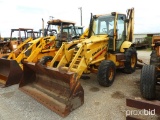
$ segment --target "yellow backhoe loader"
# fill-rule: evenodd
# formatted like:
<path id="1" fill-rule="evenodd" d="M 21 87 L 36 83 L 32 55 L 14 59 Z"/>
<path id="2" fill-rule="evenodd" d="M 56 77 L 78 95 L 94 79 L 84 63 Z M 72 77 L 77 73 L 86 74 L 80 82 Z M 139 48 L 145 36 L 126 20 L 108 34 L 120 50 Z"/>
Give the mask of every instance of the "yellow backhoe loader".
<path id="1" fill-rule="evenodd" d="M 68 33 L 65 31 L 67 30 L 74 35 L 75 38 L 74 39 L 78 38 L 79 36 L 76 35 L 76 31 L 74 34 L 73 32 L 75 31 L 71 31 L 75 24 L 74 22 L 64 21 L 57 19 L 59 20 L 53 20 L 48 22 L 48 27 L 45 32 L 44 35 L 47 37 L 41 37 L 37 39 L 33 40 L 29 42 L 26 41 L 26 44 L 24 41 L 25 47 L 21 53 L 16 56 L 14 51 L 5 59 L 0 59 L 0 67 L 1 65 L 0 72 L 0 82 L 3 87 L 10 86 L 10 85 L 19 83 L 20 80 L 22 75 L 23 65 L 22 63 L 25 62 L 36 62 L 44 56 L 51 56 L 46 58 L 48 59 L 48 60 L 54 57 L 55 53 L 59 48 L 61 46 L 62 42 L 71 41 L 72 41 L 73 37 L 71 36 L 64 36 L 64 33 Z M 57 34 L 55 29 L 51 29 L 51 25 L 61 26 L 61 32 L 59 33 Z M 56 37 L 56 33 L 57 35 L 57 38 Z M 20 46 L 19 46 L 20 48 L 22 47 Z M 70 25 L 72 26 L 69 26 Z M 14 71 L 16 72 L 13 72 Z"/>
<path id="2" fill-rule="evenodd" d="M 91 16 L 90 24 L 87 39 L 79 40 L 76 41 L 63 43 L 57 53 L 52 60 L 47 64 L 43 64 L 48 60 L 42 59 L 34 65 L 31 63 L 24 63 L 24 75 L 19 85 L 19 89 L 36 99 L 36 100 L 63 117 L 67 116 L 69 113 L 84 103 L 84 91 L 79 81 L 79 79 L 83 73 L 96 72 L 97 70 L 97 76 L 99 84 L 103 86 L 111 86 L 115 78 L 116 73 L 116 69 L 120 69 L 124 72 L 129 74 L 134 72 L 136 67 L 137 61 L 137 53 L 133 43 L 132 45 L 134 25 L 134 8 L 127 10 L 127 15 L 115 12 L 113 12 L 110 14 L 101 15 L 97 15 Z M 59 56 L 61 58 L 59 61 Z"/>

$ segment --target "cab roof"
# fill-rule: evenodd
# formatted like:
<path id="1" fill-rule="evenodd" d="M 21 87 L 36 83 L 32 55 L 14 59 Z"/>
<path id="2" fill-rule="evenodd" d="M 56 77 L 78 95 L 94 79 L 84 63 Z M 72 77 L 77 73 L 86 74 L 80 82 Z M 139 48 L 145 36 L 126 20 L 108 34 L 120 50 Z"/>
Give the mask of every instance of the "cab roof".
<path id="1" fill-rule="evenodd" d="M 33 29 L 29 28 L 19 28 L 17 29 L 11 29 L 12 32 L 17 31 L 26 31 L 30 30 L 33 31 Z"/>
<path id="2" fill-rule="evenodd" d="M 65 20 L 56 19 L 46 22 L 49 24 L 55 25 L 59 25 L 60 26 L 62 22 L 63 25 L 67 25 L 74 24 L 75 26 L 75 22 Z"/>
<path id="3" fill-rule="evenodd" d="M 97 17 L 103 16 L 112 15 L 112 13 L 122 14 L 125 15 L 124 13 L 113 12 L 109 14 L 101 14 L 93 15 Z"/>

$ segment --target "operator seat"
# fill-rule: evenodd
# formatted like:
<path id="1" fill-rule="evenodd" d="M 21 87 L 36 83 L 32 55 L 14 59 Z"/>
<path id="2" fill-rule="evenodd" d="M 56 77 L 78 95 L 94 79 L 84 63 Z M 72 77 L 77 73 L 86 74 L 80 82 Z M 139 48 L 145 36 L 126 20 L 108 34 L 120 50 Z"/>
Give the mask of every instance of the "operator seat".
<path id="1" fill-rule="evenodd" d="M 58 41 L 56 46 L 59 47 L 62 45 L 62 42 L 67 42 L 68 40 L 68 33 L 67 32 L 64 32 L 57 34 L 57 41 Z"/>

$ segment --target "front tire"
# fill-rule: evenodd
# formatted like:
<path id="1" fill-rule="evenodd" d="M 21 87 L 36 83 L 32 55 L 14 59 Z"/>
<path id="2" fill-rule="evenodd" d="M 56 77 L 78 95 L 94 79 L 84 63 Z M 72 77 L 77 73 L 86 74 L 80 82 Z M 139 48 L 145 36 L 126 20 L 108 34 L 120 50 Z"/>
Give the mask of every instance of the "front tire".
<path id="1" fill-rule="evenodd" d="M 97 76 L 99 84 L 102 86 L 108 87 L 111 86 L 114 81 L 116 72 L 116 68 L 114 62 L 109 60 L 103 60 L 100 65 L 98 69 L 98 73 Z"/>
<path id="2" fill-rule="evenodd" d="M 156 95 L 156 70 L 154 65 L 146 65 L 144 66 L 143 66 L 140 79 L 140 90 L 143 97 L 150 100 L 153 99 L 155 99 Z"/>
<path id="3" fill-rule="evenodd" d="M 40 59 L 39 64 L 43 65 L 47 65 L 47 62 L 51 61 L 53 58 L 52 56 L 44 56 L 44 57 Z"/>

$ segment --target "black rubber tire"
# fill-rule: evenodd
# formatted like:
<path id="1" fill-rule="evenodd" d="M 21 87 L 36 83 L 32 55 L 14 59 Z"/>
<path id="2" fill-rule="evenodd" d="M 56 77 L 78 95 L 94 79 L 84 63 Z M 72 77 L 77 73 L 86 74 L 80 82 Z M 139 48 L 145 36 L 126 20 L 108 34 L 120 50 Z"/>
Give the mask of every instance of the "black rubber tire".
<path id="1" fill-rule="evenodd" d="M 150 56 L 150 65 L 155 65 L 156 67 L 159 63 L 159 59 L 155 50 L 152 50 L 152 52 Z"/>
<path id="2" fill-rule="evenodd" d="M 103 60 L 100 65 L 98 69 L 98 71 L 97 78 L 100 85 L 103 86 L 108 87 L 112 85 L 114 81 L 116 72 L 116 68 L 114 62 L 109 60 Z M 111 78 L 109 78 L 110 76 L 110 70 L 112 70 L 112 74 Z"/>
<path id="3" fill-rule="evenodd" d="M 144 65 L 141 72 L 140 81 L 140 90 L 143 97 L 150 100 L 153 99 L 155 99 L 156 95 L 156 70 L 154 65 Z"/>
<path id="4" fill-rule="evenodd" d="M 5 55 L 0 58 L 4 59 L 7 59 L 8 57 L 8 55 Z"/>
<path id="5" fill-rule="evenodd" d="M 125 52 L 125 59 L 126 61 L 124 63 L 125 66 L 123 70 L 124 73 L 130 74 L 134 72 L 135 72 L 136 67 L 137 63 L 137 55 L 136 48 L 135 47 L 132 47 L 128 48 Z M 134 66 L 130 65 L 133 64 L 131 62 L 132 56 L 135 56 L 135 65 Z"/>
<path id="6" fill-rule="evenodd" d="M 39 64 L 46 65 L 46 63 L 52 60 L 54 58 L 51 56 L 45 56 L 41 58 L 39 62 Z"/>

